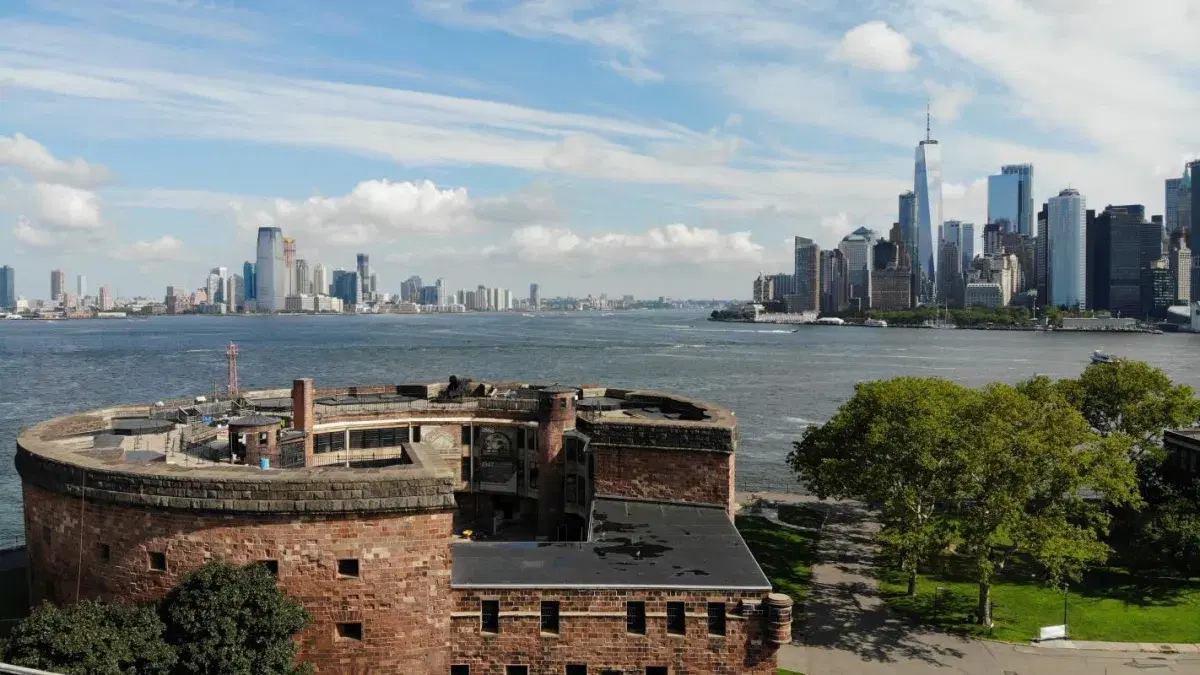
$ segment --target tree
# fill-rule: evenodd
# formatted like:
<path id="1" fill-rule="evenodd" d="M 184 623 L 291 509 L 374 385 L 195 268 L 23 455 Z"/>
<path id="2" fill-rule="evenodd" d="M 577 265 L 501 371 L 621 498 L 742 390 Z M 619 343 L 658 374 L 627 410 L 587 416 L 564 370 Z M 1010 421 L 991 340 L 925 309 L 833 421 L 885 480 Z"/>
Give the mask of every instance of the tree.
<path id="1" fill-rule="evenodd" d="M 880 507 L 881 539 L 908 575 L 908 593 L 915 596 L 918 568 L 945 540 L 944 523 L 940 517 L 943 506 L 957 502 L 962 496 L 962 478 L 968 461 L 963 451 L 967 444 L 959 411 L 978 396 L 975 391 L 944 380 L 904 377 L 856 385 L 854 394 L 824 426 L 809 426 L 802 440 L 795 443 L 788 460 L 793 470 L 821 498 L 857 499 Z"/>
<path id="2" fill-rule="evenodd" d="M 1100 539 L 1106 534 L 1110 518 L 1106 505 L 1134 504 L 1138 501 L 1135 466 L 1127 460 L 1131 440 L 1119 433 L 1104 437 L 1093 433 L 1084 417 L 1043 377 L 1017 386 L 991 385 L 965 407 L 959 423 L 968 428 L 966 454 L 969 459 L 966 497 L 958 528 L 962 552 L 970 559 L 979 588 L 977 613 L 983 626 L 992 626 L 990 592 L 995 577 L 1015 555 L 1027 556 L 1042 567 L 1047 584 L 1055 586 L 1078 577 L 1088 566 L 1106 561 L 1111 549 Z"/>
<path id="3" fill-rule="evenodd" d="M 1161 439 L 1163 430 L 1194 425 L 1200 418 L 1200 402 L 1191 386 L 1174 384 L 1162 370 L 1138 361 L 1118 361 L 1089 365 L 1077 380 L 1060 380 L 1059 386 L 1063 394 L 1077 407 L 1094 430 L 1103 436 L 1121 433 L 1133 438 L 1133 459 L 1161 454 Z"/>
<path id="4" fill-rule="evenodd" d="M 163 641 L 165 626 L 152 608 L 83 601 L 62 610 L 46 602 L 17 625 L 4 645 L 2 661 L 10 664 L 70 675 L 168 675 L 176 662 L 175 650 Z"/>
<path id="5" fill-rule="evenodd" d="M 176 647 L 179 659 L 178 672 L 194 675 L 297 675 L 310 672 L 309 664 L 295 665 L 297 646 L 292 637 L 310 621 L 310 615 L 299 603 L 289 598 L 277 587 L 275 578 L 263 565 L 253 564 L 239 567 L 222 562 L 208 564 L 187 576 L 163 601 L 161 611 L 167 625 L 167 641 Z"/>

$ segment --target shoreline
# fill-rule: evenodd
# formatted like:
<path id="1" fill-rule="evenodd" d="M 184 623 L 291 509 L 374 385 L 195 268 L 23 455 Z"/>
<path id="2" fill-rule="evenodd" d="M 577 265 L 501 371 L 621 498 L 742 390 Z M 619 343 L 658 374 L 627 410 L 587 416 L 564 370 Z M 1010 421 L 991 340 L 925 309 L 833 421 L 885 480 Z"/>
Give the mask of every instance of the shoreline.
<path id="1" fill-rule="evenodd" d="M 937 328 L 923 325 L 901 324 L 888 324 L 887 329 L 894 328 L 916 330 L 961 330 L 1062 333 L 1124 333 L 1158 335 L 1167 332 L 1154 328 L 1051 328 L 1035 326 L 958 326 Z M 819 324 L 815 322 L 785 322 L 759 321 L 740 319 L 719 319 L 708 317 L 708 321 L 724 323 L 737 323 L 753 325 L 790 326 L 798 328 L 812 326 L 841 328 L 850 327 L 859 328 L 884 329 L 884 327 L 866 326 L 859 322 L 848 321 L 842 325 L 830 324 Z"/>

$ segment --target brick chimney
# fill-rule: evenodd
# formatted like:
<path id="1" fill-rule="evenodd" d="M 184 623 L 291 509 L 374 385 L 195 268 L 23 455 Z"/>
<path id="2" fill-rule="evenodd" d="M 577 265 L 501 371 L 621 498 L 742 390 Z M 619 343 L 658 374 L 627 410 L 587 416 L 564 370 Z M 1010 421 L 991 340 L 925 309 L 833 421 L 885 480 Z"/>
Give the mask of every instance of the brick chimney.
<path id="1" fill-rule="evenodd" d="M 578 389 L 554 385 L 539 391 L 538 436 L 539 464 L 538 493 L 538 535 L 554 539 L 563 514 L 563 493 L 564 471 L 562 453 L 564 431 L 576 428 L 575 399 Z"/>
<path id="2" fill-rule="evenodd" d="M 314 421 L 314 393 L 315 389 L 314 380 L 310 378 L 294 379 L 292 390 L 293 412 L 293 428 L 305 432 L 304 451 L 305 466 L 310 466 L 314 447 L 313 431 Z"/>

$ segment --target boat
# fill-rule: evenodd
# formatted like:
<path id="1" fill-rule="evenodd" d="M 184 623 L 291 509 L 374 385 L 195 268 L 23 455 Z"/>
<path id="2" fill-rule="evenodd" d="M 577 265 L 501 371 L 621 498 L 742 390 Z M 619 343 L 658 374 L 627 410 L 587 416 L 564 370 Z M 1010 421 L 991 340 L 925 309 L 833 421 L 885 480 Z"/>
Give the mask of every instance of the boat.
<path id="1" fill-rule="evenodd" d="M 843 319 L 836 317 L 820 317 L 816 322 L 817 324 L 822 325 L 829 325 L 840 326 L 845 324 L 845 321 Z"/>
<path id="2" fill-rule="evenodd" d="M 925 328 L 938 329 L 955 329 L 958 327 L 951 323 L 946 323 L 946 318 L 942 316 L 942 306 L 937 306 L 937 318 L 934 320 L 927 320 L 921 325 Z M 947 316 L 948 314 L 948 307 L 947 309 Z"/>
<path id="3" fill-rule="evenodd" d="M 874 327 L 883 328 L 888 327 L 887 321 L 879 319 L 869 318 L 864 321 L 862 325 L 865 327 Z"/>
<path id="4" fill-rule="evenodd" d="M 1094 350 L 1091 357 L 1092 364 L 1117 363 L 1123 359 L 1112 355 L 1102 350 Z"/>

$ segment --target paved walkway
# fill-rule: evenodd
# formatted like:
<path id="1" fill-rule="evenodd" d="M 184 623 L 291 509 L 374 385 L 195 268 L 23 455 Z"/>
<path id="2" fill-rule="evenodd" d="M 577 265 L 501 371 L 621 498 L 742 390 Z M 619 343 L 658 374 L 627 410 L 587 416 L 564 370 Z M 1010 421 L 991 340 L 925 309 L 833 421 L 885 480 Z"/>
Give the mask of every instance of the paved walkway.
<path id="1" fill-rule="evenodd" d="M 1039 647 L 967 639 L 920 627 L 890 614 L 868 570 L 874 554 L 873 537 L 877 527 L 858 504 L 820 502 L 808 496 L 789 496 L 788 501 L 807 502 L 831 511 L 823 534 L 805 612 L 806 625 L 797 627 L 797 640 L 779 651 L 779 667 L 812 675 L 913 675 L 938 672 L 971 675 L 1127 675 L 1150 671 L 1164 674 L 1187 673 L 1200 675 L 1200 653 L 1173 654 Z"/>

